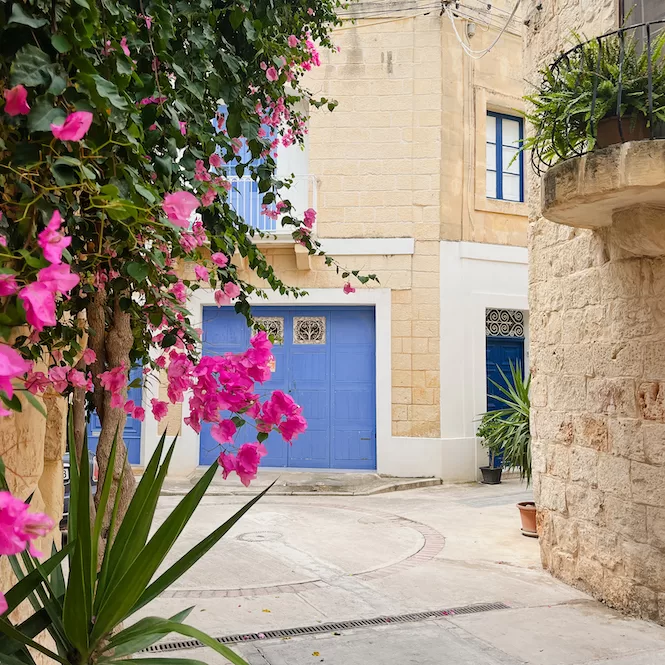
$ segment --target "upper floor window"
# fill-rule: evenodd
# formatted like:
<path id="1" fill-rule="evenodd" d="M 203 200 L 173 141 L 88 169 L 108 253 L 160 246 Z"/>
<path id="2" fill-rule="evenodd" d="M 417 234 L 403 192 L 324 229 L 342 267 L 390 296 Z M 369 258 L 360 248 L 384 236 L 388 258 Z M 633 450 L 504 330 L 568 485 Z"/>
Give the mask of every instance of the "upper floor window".
<path id="1" fill-rule="evenodd" d="M 523 153 L 518 152 L 523 138 L 523 118 L 488 111 L 486 127 L 486 196 L 490 198 L 520 202 L 524 201 L 524 162 Z"/>

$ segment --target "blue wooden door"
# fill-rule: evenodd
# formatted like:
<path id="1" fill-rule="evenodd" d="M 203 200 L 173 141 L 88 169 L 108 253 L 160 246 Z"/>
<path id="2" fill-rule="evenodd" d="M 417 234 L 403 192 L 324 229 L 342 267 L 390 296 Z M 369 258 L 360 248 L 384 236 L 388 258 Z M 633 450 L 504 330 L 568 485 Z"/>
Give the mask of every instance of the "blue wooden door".
<path id="1" fill-rule="evenodd" d="M 141 463 L 141 430 L 142 422 L 128 416 L 123 434 L 123 438 L 128 451 L 128 457 L 130 464 L 137 465 Z M 95 410 L 92 415 L 88 427 L 88 445 L 90 450 L 94 452 L 96 450 L 98 439 L 101 429 L 101 424 Z M 129 388 L 127 400 L 133 400 L 138 407 L 142 404 L 142 388 Z M 138 378 L 142 378 L 142 368 L 133 368 L 130 372 L 130 382 Z"/>
<path id="2" fill-rule="evenodd" d="M 501 375 L 499 367 L 508 380 L 511 375 L 510 365 L 516 366 L 517 362 L 524 371 L 524 338 L 512 337 L 495 337 L 487 336 L 486 341 L 486 365 L 487 387 L 487 411 L 498 410 L 506 406 L 494 396 L 504 396 L 495 384 L 505 387 L 506 383 Z M 493 464 L 497 467 L 502 465 L 503 457 L 503 452 L 495 457 Z"/>
<path id="3" fill-rule="evenodd" d="M 331 308 L 313 307 L 254 307 L 253 315 L 277 322 L 282 331 L 282 343 L 273 345 L 275 365 L 271 379 L 262 386 L 257 386 L 257 391 L 263 398 L 277 389 L 290 393 L 303 410 L 303 414 L 308 422 L 308 429 L 289 446 L 278 433 L 272 433 L 266 443 L 268 454 L 263 461 L 264 467 L 375 469 L 376 463 L 374 308 L 348 307 Z M 204 353 L 218 355 L 229 351 L 240 352 L 248 347 L 250 334 L 244 318 L 229 308 L 205 307 L 203 315 Z M 210 426 L 204 426 L 201 433 L 200 446 L 200 464 L 211 464 L 219 454 L 219 446 L 210 435 Z M 256 430 L 249 424 L 239 430 L 235 440 L 236 445 L 256 440 Z"/>

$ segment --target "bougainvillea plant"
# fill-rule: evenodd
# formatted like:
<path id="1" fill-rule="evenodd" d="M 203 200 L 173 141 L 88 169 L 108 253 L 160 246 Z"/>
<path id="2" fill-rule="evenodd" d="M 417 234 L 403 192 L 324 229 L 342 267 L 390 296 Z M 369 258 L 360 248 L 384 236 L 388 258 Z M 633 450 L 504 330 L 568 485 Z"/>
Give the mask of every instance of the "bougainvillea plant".
<path id="1" fill-rule="evenodd" d="M 323 254 L 311 234 L 316 214 L 311 208 L 298 220 L 288 197 L 288 181 L 276 179 L 276 148 L 302 141 L 307 128 L 301 102 L 333 108 L 335 102 L 311 97 L 302 81 L 308 70 L 320 64 L 319 49 L 333 47 L 330 37 L 340 0 L 35 0 L 20 2 L 0 1 L 0 332 L 0 393 L 6 412 L 22 407 L 17 388 L 29 399 L 47 389 L 74 396 L 78 450 L 86 414 L 96 409 L 102 425 L 96 453 L 103 479 L 115 433 L 122 430 L 127 414 L 142 420 L 144 408 L 125 399 L 131 367 L 165 371 L 169 402 L 189 400 L 189 425 L 199 431 L 202 422 L 214 423 L 213 436 L 225 446 L 247 418 L 257 421 L 257 441 L 240 449 L 224 448 L 219 457 L 225 473 L 235 471 L 248 483 L 265 451 L 262 442 L 274 427 L 289 441 L 305 428 L 303 416 L 288 395 L 278 393 L 262 406 L 252 388 L 269 377 L 270 340 L 260 332 L 245 355 L 221 358 L 201 357 L 199 332 L 186 305 L 188 294 L 203 286 L 214 289 L 216 303 L 251 317 L 247 297 L 258 289 L 240 279 L 232 258 L 237 252 L 267 288 L 298 297 L 301 292 L 282 283 L 255 243 L 257 231 L 246 224 L 229 203 L 230 175 L 253 178 L 262 197 L 263 211 L 293 228 L 293 237 L 313 254 Z M 127 457 L 119 454 L 114 474 L 123 494 L 132 495 L 133 474 L 122 472 Z M 150 405 L 157 421 L 165 416 L 169 403 L 154 396 Z M 353 272 L 358 280 L 376 279 Z"/>

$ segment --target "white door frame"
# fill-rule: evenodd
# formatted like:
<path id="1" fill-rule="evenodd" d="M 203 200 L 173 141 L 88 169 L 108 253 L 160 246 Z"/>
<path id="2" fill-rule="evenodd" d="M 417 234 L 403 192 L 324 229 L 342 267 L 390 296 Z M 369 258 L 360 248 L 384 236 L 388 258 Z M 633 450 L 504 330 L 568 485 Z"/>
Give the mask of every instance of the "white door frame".
<path id="1" fill-rule="evenodd" d="M 251 306 L 375 306 L 376 395 L 376 426 L 377 472 L 380 448 L 389 444 L 391 433 L 391 385 L 391 290 L 387 288 L 361 289 L 351 294 L 345 294 L 341 288 L 317 288 L 308 290 L 307 294 L 298 299 L 269 291 L 267 300 L 254 295 L 248 297 Z M 200 435 L 184 423 L 184 418 L 189 415 L 189 395 L 186 393 L 183 405 L 183 420 L 171 467 L 173 475 L 189 475 L 199 466 Z M 212 289 L 199 289 L 190 295 L 187 306 L 192 315 L 192 326 L 202 328 L 204 306 L 216 306 Z M 145 459 L 149 459 L 158 442 L 157 425 L 150 411 L 146 408 Z M 149 379 L 155 380 L 151 373 Z"/>

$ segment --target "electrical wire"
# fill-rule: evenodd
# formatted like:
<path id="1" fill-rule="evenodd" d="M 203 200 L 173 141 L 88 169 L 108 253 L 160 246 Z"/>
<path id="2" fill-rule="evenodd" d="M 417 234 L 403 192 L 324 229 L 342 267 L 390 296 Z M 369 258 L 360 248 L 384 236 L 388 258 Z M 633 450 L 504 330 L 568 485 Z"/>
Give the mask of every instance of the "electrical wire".
<path id="1" fill-rule="evenodd" d="M 455 34 L 458 41 L 467 55 L 473 59 L 480 59 L 489 53 L 496 45 L 506 31 L 509 25 L 512 21 L 521 3 L 521 0 L 517 0 L 509 17 L 497 36 L 491 44 L 487 48 L 480 50 L 471 49 L 463 40 L 458 31 L 455 19 L 448 3 L 444 8 L 444 12 L 448 15 Z"/>

